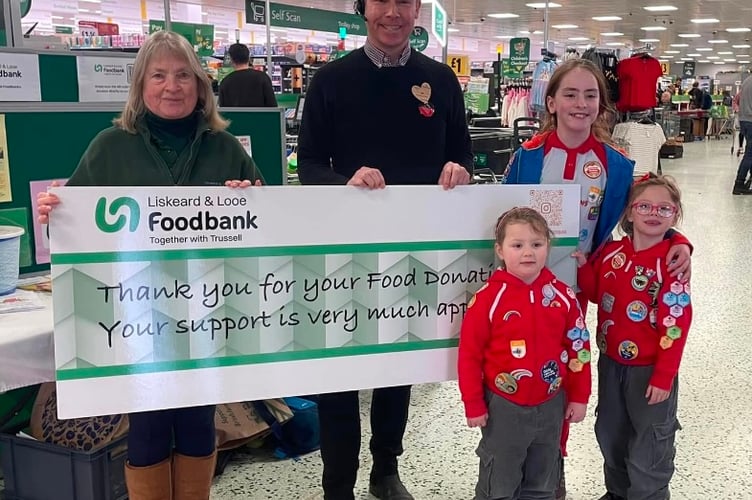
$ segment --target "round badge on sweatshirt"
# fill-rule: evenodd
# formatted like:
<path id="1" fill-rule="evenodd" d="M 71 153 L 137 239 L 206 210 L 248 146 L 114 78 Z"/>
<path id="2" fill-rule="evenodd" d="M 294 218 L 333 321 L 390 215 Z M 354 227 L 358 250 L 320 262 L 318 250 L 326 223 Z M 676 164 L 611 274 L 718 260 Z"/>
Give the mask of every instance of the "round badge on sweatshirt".
<path id="1" fill-rule="evenodd" d="M 639 322 L 644 320 L 648 314 L 648 309 L 645 303 L 636 300 L 631 302 L 627 307 L 627 315 L 629 319 L 635 322 Z"/>
<path id="2" fill-rule="evenodd" d="M 505 393 L 510 394 L 516 394 L 518 387 L 517 382 L 513 376 L 507 373 L 499 373 L 495 379 L 495 384 L 496 388 Z"/>
<path id="3" fill-rule="evenodd" d="M 541 376 L 544 381 L 549 384 L 553 383 L 556 378 L 560 376 L 559 367 L 556 361 L 550 360 L 544 364 L 541 370 Z"/>
<path id="4" fill-rule="evenodd" d="M 619 269 L 625 265 L 626 261 L 626 255 L 622 252 L 618 252 L 612 259 L 612 267 L 615 269 Z"/>
<path id="5" fill-rule="evenodd" d="M 649 283 L 649 278 L 644 275 L 637 275 L 632 278 L 631 284 L 633 288 L 637 291 L 644 291 L 647 287 Z"/>
<path id="6" fill-rule="evenodd" d="M 557 377 L 549 386 L 548 391 L 547 391 L 549 395 L 551 395 L 558 391 L 560 389 L 562 382 L 562 377 Z"/>
<path id="7" fill-rule="evenodd" d="M 633 342 L 629 340 L 625 340 L 619 344 L 619 354 L 623 359 L 627 360 L 631 360 L 636 359 L 639 353 L 639 349 L 637 345 Z"/>
<path id="8" fill-rule="evenodd" d="M 602 165 L 596 161 L 588 161 L 583 166 L 583 172 L 588 178 L 592 179 L 596 179 L 601 176 L 603 169 Z"/>

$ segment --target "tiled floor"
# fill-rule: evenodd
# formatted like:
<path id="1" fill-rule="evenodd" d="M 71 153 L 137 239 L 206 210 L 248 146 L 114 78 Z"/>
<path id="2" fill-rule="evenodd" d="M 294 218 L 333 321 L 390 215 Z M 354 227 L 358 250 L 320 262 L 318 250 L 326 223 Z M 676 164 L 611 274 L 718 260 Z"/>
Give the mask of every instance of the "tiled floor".
<path id="1" fill-rule="evenodd" d="M 749 301 L 752 297 L 752 281 L 749 276 L 749 256 L 752 240 L 747 224 L 747 216 L 752 215 L 752 197 L 732 196 L 730 192 L 738 160 L 730 154 L 731 140 L 686 144 L 682 160 L 663 160 L 664 173 L 676 176 L 684 192 L 685 220 L 681 228 L 694 243 L 693 278 L 695 317 L 681 371 L 680 417 L 683 428 L 678 437 L 677 471 L 672 484 L 673 500 L 699 500 L 752 499 L 752 330 L 750 326 Z M 401 461 L 401 476 L 418 500 L 463 500 L 472 498 L 477 466 L 474 450 L 480 434 L 465 427 L 456 383 L 414 386 L 410 419 L 405 440 L 405 453 Z M 310 500 L 323 498 L 319 485 L 321 464 L 318 452 L 296 461 L 267 461 L 252 455 L 240 455 L 215 482 L 212 493 L 213 500 Z M 591 403 L 588 420 L 573 428 L 567 470 L 570 500 L 596 500 L 602 493 L 601 459 L 593 433 L 593 407 Z M 367 477 L 371 458 L 364 452 L 361 457 L 361 476 L 357 486 L 357 499 L 367 499 Z M 366 415 L 368 404 L 365 392 L 361 411 Z M 362 421 L 367 434 L 368 418 Z"/>
<path id="2" fill-rule="evenodd" d="M 752 280 L 749 275 L 752 235 L 747 224 L 752 213 L 752 197 L 734 196 L 730 194 L 738 159 L 730 154 L 731 140 L 727 139 L 686 144 L 683 159 L 663 161 L 664 172 L 676 177 L 684 193 L 685 219 L 681 228 L 694 243 L 693 278 L 695 317 L 681 371 L 680 418 L 683 428 L 678 437 L 677 471 L 672 484 L 672 498 L 676 500 L 752 499 L 752 331 L 749 305 L 752 298 Z M 465 427 L 456 383 L 414 386 L 410 419 L 405 440 L 405 453 L 401 461 L 401 475 L 417 499 L 463 500 L 472 498 L 477 462 L 474 452 L 479 433 Z M 322 499 L 319 483 L 321 463 L 317 453 L 297 461 L 259 462 L 250 457 L 232 463 L 212 489 L 215 500 L 247 499 Z M 570 500 L 596 500 L 603 492 L 600 455 L 593 434 L 593 404 L 587 420 L 573 428 L 567 470 Z M 357 486 L 357 498 L 368 499 L 367 479 L 370 462 L 368 452 L 361 455 L 361 476 Z M 364 392 L 362 411 L 366 416 L 369 402 Z"/>

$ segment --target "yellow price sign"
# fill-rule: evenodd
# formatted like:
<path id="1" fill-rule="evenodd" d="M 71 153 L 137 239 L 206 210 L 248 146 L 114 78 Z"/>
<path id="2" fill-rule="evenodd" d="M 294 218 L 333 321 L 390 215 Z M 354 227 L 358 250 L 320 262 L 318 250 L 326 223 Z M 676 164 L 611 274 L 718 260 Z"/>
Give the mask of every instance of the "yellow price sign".
<path id="1" fill-rule="evenodd" d="M 458 55 L 449 55 L 448 58 L 449 65 L 457 76 L 470 76 L 471 74 L 470 61 L 468 56 Z"/>
<path id="2" fill-rule="evenodd" d="M 660 63 L 661 65 L 662 75 L 665 76 L 670 74 L 670 63 L 666 62 L 662 62 Z"/>

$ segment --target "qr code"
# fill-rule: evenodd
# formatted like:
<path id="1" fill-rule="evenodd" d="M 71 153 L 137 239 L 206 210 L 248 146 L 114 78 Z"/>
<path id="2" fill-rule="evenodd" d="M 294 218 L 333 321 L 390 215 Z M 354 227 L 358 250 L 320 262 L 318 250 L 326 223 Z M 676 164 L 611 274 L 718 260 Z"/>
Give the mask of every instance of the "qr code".
<path id="1" fill-rule="evenodd" d="M 563 207 L 562 206 L 564 197 L 563 190 L 530 190 L 530 197 L 529 206 L 537 211 L 544 217 L 551 228 L 562 226 Z"/>

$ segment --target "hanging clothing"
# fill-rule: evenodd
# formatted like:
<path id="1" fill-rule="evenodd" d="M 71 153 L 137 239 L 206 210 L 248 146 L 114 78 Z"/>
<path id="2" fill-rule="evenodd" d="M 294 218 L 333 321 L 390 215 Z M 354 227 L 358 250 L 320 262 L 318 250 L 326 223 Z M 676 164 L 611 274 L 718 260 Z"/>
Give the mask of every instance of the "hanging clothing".
<path id="1" fill-rule="evenodd" d="M 557 65 L 554 60 L 544 59 L 537 63 L 533 75 L 533 80 L 530 103 L 531 110 L 537 113 L 544 113 L 546 110 L 546 104 L 545 99 L 548 83 Z"/>
<path id="2" fill-rule="evenodd" d="M 617 73 L 618 60 L 613 51 L 609 51 L 605 52 L 594 48 L 590 48 L 583 53 L 582 58 L 589 60 L 595 64 L 602 72 L 607 85 L 609 98 L 612 103 L 618 102 L 619 98 L 619 79 Z"/>
<path id="3" fill-rule="evenodd" d="M 662 77 L 662 70 L 658 60 L 646 54 L 639 54 L 620 61 L 617 67 L 617 73 L 619 81 L 619 99 L 616 104 L 618 110 L 623 112 L 647 110 L 657 105 L 656 91 L 658 78 Z"/>
<path id="4" fill-rule="evenodd" d="M 629 157 L 635 161 L 634 176 L 641 176 L 649 172 L 657 174 L 659 154 L 660 149 L 667 140 L 661 126 L 654 123 L 624 122 L 616 125 L 612 137 L 615 141 L 624 146 Z"/>

